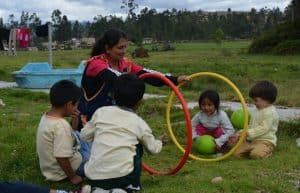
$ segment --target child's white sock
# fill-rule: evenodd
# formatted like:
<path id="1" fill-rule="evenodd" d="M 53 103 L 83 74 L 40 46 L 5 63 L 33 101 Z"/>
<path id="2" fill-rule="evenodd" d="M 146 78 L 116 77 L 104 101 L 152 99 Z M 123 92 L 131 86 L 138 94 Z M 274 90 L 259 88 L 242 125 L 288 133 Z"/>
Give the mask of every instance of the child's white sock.
<path id="1" fill-rule="evenodd" d="M 61 190 L 56 190 L 56 193 L 69 193 L 67 191 Z"/>

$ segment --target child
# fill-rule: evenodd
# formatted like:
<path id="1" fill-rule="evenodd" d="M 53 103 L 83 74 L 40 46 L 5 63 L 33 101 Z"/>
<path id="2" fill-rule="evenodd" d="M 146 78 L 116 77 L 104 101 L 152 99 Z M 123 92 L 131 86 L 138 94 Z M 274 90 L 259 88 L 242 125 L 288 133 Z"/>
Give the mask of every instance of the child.
<path id="1" fill-rule="evenodd" d="M 80 142 L 70 125 L 64 118 L 76 113 L 77 105 L 81 92 L 80 88 L 76 86 L 73 82 L 67 80 L 63 80 L 54 84 L 50 90 L 50 101 L 52 106 L 50 110 L 42 116 L 38 127 L 36 143 L 37 143 L 37 150 L 40 166 L 42 173 L 46 178 L 47 180 L 58 181 L 68 177 L 72 184 L 78 184 L 82 181 L 82 177 L 78 175 L 84 175 L 83 169 L 83 165 L 87 160 L 89 156 L 88 149 L 80 148 Z"/>
<path id="2" fill-rule="evenodd" d="M 247 140 L 243 142 L 241 146 L 234 152 L 234 156 L 238 157 L 242 157 L 244 155 L 249 155 L 253 159 L 262 159 L 271 156 L 277 141 L 276 133 L 278 128 L 279 118 L 275 108 L 272 104 L 275 102 L 277 95 L 277 89 L 271 82 L 263 80 L 257 83 L 250 89 L 249 96 L 253 99 L 256 109 L 253 113 L 250 120 L 249 129 L 247 133 Z M 232 144 L 236 143 L 240 135 L 239 133 L 234 135 L 231 139 Z"/>
<path id="3" fill-rule="evenodd" d="M 52 189 L 45 187 L 33 185 L 25 182 L 20 181 L 17 181 L 13 182 L 0 182 L 0 187 L 1 193 L 91 193 L 91 187 L 88 185 L 83 186 L 82 188 L 74 191 L 70 191 Z"/>
<path id="4" fill-rule="evenodd" d="M 142 165 L 143 146 L 151 153 L 159 153 L 162 148 L 162 142 L 155 139 L 150 128 L 144 120 L 135 113 L 135 111 L 139 105 L 143 97 L 145 90 L 145 83 L 135 75 L 126 73 L 118 77 L 114 85 L 114 98 L 117 106 L 110 106 L 102 107 L 96 110 L 91 119 L 84 127 L 81 131 L 81 138 L 88 141 L 93 141 L 90 160 L 85 164 L 85 174 L 89 179 L 90 184 L 94 187 L 98 187 L 95 192 L 109 192 L 108 189 L 118 188 L 123 190 L 118 192 L 130 192 L 140 190 L 140 180 Z"/>
<path id="5" fill-rule="evenodd" d="M 198 137 L 204 135 L 210 135 L 215 138 L 216 148 L 219 152 L 222 150 L 230 135 L 234 134 L 234 129 L 226 113 L 219 109 L 220 103 L 220 99 L 219 95 L 216 91 L 212 90 L 206 90 L 200 95 L 199 100 L 199 106 L 201 111 L 196 114 L 192 119 L 192 130 L 193 128 L 192 136 L 194 140 Z"/>

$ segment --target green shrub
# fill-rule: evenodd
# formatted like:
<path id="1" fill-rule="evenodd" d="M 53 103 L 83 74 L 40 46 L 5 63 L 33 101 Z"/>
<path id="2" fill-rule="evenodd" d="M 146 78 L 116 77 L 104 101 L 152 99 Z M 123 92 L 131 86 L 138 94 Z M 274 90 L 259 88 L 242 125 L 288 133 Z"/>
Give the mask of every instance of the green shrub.
<path id="1" fill-rule="evenodd" d="M 273 48 L 272 52 L 276 54 L 296 54 L 300 53 L 300 39 L 296 39 L 298 40 L 288 40 L 281 42 L 276 46 Z"/>
<path id="2" fill-rule="evenodd" d="M 298 43 L 294 43 L 295 39 L 299 39 L 300 35 L 300 22 L 295 22 L 293 23 L 285 23 L 277 26 L 271 30 L 266 32 L 261 36 L 253 40 L 248 50 L 249 53 L 264 53 L 285 54 L 291 54 L 288 50 L 293 49 L 293 54 L 300 53 L 300 49 L 299 48 L 295 49 L 292 48 L 297 47 Z M 291 45 L 291 48 L 287 47 Z"/>

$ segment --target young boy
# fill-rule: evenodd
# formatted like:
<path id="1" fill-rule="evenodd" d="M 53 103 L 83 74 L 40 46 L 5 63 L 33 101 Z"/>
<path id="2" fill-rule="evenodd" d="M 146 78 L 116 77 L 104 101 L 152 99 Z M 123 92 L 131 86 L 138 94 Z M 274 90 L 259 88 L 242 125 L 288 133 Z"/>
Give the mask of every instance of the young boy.
<path id="1" fill-rule="evenodd" d="M 38 126 L 36 142 L 41 172 L 45 176 L 47 180 L 56 181 L 62 180 L 68 177 L 71 183 L 78 184 L 82 182 L 82 177 L 78 175 L 83 175 L 83 165 L 86 160 L 79 151 L 80 149 L 80 142 L 70 125 L 64 118 L 71 116 L 77 112 L 77 105 L 81 92 L 80 88 L 70 81 L 66 80 L 62 80 L 54 84 L 50 90 L 50 95 L 51 109 L 43 115 Z M 76 169 L 78 174 L 76 174 Z"/>
<path id="2" fill-rule="evenodd" d="M 156 140 L 152 133 L 151 129 L 144 120 L 135 113 L 135 112 L 143 97 L 145 90 L 145 83 L 135 75 L 131 74 L 123 74 L 116 79 L 114 86 L 114 98 L 117 106 L 108 106 L 97 109 L 91 119 L 84 127 L 81 131 L 81 135 L 82 139 L 93 142 L 90 159 L 85 166 L 85 175 L 89 178 L 89 182 L 92 187 L 99 187 L 93 192 L 102 193 L 107 192 L 130 192 L 140 190 L 140 180 L 142 165 L 143 146 L 151 153 L 159 153 L 162 148 L 162 141 Z M 120 189 L 115 191 L 114 188 Z"/>
<path id="3" fill-rule="evenodd" d="M 256 84 L 250 89 L 249 95 L 253 100 L 257 110 L 254 111 L 250 121 L 249 129 L 247 133 L 247 140 L 243 142 L 241 146 L 234 152 L 234 156 L 239 157 L 246 155 L 253 159 L 262 159 L 271 156 L 277 141 L 276 133 L 278 128 L 279 118 L 275 108 L 272 104 L 275 102 L 277 95 L 277 89 L 271 82 L 267 81 L 261 81 Z M 237 135 L 230 139 L 233 144 L 238 140 L 240 134 L 235 134 Z"/>

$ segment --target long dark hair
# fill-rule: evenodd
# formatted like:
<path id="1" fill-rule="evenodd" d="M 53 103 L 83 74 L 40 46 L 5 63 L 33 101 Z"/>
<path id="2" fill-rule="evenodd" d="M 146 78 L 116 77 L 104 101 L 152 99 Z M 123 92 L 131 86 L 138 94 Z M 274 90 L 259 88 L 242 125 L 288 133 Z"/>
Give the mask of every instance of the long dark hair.
<path id="1" fill-rule="evenodd" d="M 104 34 L 95 44 L 91 52 L 91 57 L 99 55 L 104 53 L 106 49 L 105 46 L 109 46 L 107 47 L 110 48 L 114 46 L 118 43 L 121 38 L 123 38 L 127 39 L 126 35 L 123 31 L 116 29 L 108 29 Z"/>
<path id="2" fill-rule="evenodd" d="M 220 98 L 218 93 L 214 90 L 208 89 L 201 93 L 201 94 L 198 100 L 199 108 L 201 105 L 202 101 L 206 98 L 210 100 L 214 105 L 216 110 L 218 111 L 219 110 L 220 102 Z"/>

